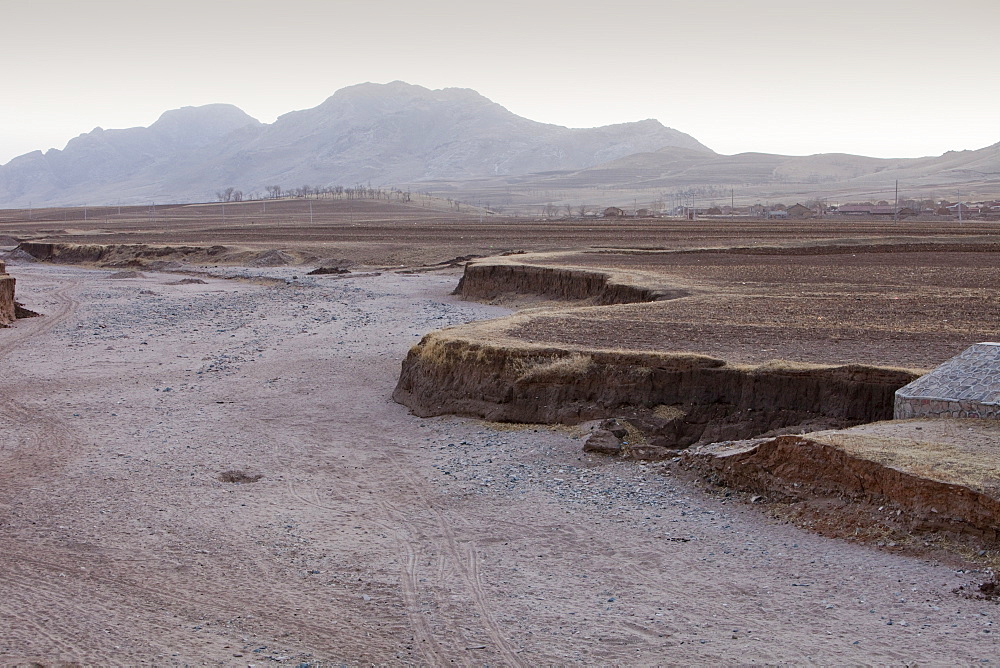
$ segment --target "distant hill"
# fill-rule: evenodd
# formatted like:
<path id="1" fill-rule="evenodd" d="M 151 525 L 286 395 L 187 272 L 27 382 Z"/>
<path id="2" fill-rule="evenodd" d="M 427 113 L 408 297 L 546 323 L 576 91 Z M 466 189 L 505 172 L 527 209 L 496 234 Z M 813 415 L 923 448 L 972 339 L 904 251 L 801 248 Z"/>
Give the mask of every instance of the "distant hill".
<path id="1" fill-rule="evenodd" d="M 93 131 L 71 140 L 64 149 L 28 153 L 0 167 L 0 208 L 87 204 L 210 201 L 226 187 L 263 195 L 269 186 L 289 188 L 360 184 L 404 188 L 511 211 L 552 203 L 559 205 L 616 205 L 667 200 L 726 203 L 731 195 L 741 200 L 802 201 L 812 198 L 852 201 L 885 198 L 897 182 L 906 196 L 1000 197 L 1000 145 L 918 159 L 883 159 L 843 154 L 788 156 L 760 153 L 719 155 L 688 135 L 651 120 L 576 130 L 525 119 L 469 89 L 433 90 L 400 82 L 360 85 L 341 89 L 315 108 L 287 113 L 270 124 L 262 124 L 232 105 L 218 104 L 167 111 L 151 127 Z"/>
<path id="2" fill-rule="evenodd" d="M 0 206 L 23 206 L 31 202 L 38 205 L 47 205 L 128 201 L 130 191 L 139 187 L 135 182 L 156 173 L 156 168 L 180 155 L 190 154 L 214 143 L 240 129 L 251 129 L 261 126 L 259 122 L 232 105 L 215 104 L 199 107 L 187 107 L 166 112 L 151 126 L 117 130 L 105 130 L 99 127 L 70 141 L 63 150 L 35 151 L 15 158 L 0 168 Z"/>
<path id="3" fill-rule="evenodd" d="M 1000 143 L 979 150 L 954 152 L 935 157 L 908 159 L 885 159 L 843 154 L 793 156 L 759 153 L 724 155 L 674 147 L 630 155 L 588 168 L 519 177 L 506 177 L 422 185 L 426 191 L 515 211 L 550 203 L 557 205 L 626 206 L 650 202 L 697 204 L 728 204 L 732 195 L 739 204 L 770 201 L 791 203 L 819 198 L 835 203 L 892 198 L 897 180 L 902 197 L 918 198 L 929 197 L 970 200 L 1000 197 Z"/>
<path id="4" fill-rule="evenodd" d="M 712 151 L 688 135 L 650 120 L 589 129 L 573 129 L 527 120 L 469 89 L 432 90 L 400 82 L 385 84 L 362 84 L 342 89 L 315 108 L 288 113 L 266 126 L 228 104 L 168 111 L 151 127 L 106 131 L 99 128 L 73 140 L 62 150 L 28 153 L 0 167 L 0 206 L 65 205 L 86 203 L 211 200 L 217 191 L 230 185 L 247 192 L 263 192 L 268 185 L 292 187 L 343 184 L 403 185 L 430 180 L 454 180 L 582 169 L 635 153 L 676 146 L 708 154 Z"/>

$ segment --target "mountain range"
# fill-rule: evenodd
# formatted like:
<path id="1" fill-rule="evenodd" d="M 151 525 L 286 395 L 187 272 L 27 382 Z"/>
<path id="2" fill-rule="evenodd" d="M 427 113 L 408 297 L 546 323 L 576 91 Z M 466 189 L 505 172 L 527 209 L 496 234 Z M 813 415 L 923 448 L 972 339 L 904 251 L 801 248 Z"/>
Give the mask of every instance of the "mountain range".
<path id="1" fill-rule="evenodd" d="M 232 105 L 216 104 L 167 111 L 151 126 L 109 131 L 97 128 L 70 141 L 64 149 L 30 152 L 0 166 L 0 207 L 67 206 L 87 204 L 212 201 L 217 192 L 231 186 L 248 194 L 265 192 L 269 186 L 290 187 L 367 184 L 411 189 L 493 206 L 526 207 L 548 202 L 603 205 L 626 198 L 661 199 L 674 195 L 710 198 L 739 191 L 741 197 L 825 197 L 880 192 L 899 179 L 910 195 L 948 195 L 960 189 L 966 196 L 1000 194 L 1000 144 L 975 151 L 950 152 L 935 158 L 883 159 L 837 153 L 798 157 L 755 153 L 721 156 L 689 135 L 650 120 L 577 130 L 522 118 L 470 89 L 433 90 L 400 82 L 386 84 L 361 84 L 341 89 L 315 108 L 288 113 L 265 125 Z"/>

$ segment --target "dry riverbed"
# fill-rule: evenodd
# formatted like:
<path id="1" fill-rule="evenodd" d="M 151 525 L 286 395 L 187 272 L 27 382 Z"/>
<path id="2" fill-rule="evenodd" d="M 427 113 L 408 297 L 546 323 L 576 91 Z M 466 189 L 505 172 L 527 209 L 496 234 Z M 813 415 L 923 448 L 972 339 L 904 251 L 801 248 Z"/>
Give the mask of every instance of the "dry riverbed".
<path id="1" fill-rule="evenodd" d="M 228 270 L 243 281 L 203 276 L 204 283 L 177 284 L 183 275 L 159 273 L 114 280 L 110 271 L 11 262 L 21 302 L 44 315 L 0 331 L 0 662 L 187 665 L 449 664 L 472 665 L 989 662 L 997 657 L 996 603 L 971 597 L 991 575 L 943 556 L 919 558 L 818 536 L 763 515 L 758 508 L 679 478 L 665 464 L 643 465 L 582 453 L 579 435 L 567 430 L 495 425 L 459 418 L 417 419 L 389 399 L 407 348 L 433 329 L 507 312 L 449 296 L 458 274 L 395 274 L 308 277 L 291 269 Z"/>

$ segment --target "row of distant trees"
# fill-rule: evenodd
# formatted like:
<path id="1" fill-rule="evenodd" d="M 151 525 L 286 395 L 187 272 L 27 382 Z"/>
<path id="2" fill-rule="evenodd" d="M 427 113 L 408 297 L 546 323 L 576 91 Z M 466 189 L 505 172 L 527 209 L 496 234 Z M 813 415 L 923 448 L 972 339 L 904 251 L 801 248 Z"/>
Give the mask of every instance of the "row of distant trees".
<path id="1" fill-rule="evenodd" d="M 230 187 L 216 192 L 217 201 L 226 203 L 250 200 L 293 198 L 316 198 L 356 200 L 364 199 L 409 202 L 411 198 L 410 190 L 404 191 L 396 188 L 384 189 L 359 184 L 352 187 L 347 187 L 339 185 L 331 186 L 315 186 L 305 185 L 295 188 L 286 188 L 280 185 L 270 185 L 265 188 L 265 193 L 254 192 L 247 194 L 240 190 Z"/>

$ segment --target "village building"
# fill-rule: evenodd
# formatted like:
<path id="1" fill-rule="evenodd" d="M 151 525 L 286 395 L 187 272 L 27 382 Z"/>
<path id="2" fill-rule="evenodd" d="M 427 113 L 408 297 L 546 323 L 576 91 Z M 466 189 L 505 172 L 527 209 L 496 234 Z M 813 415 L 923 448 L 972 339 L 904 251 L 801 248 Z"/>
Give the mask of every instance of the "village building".
<path id="1" fill-rule="evenodd" d="M 812 217 L 815 215 L 813 210 L 797 202 L 796 204 L 788 208 L 786 212 L 789 218 L 802 219 Z"/>

